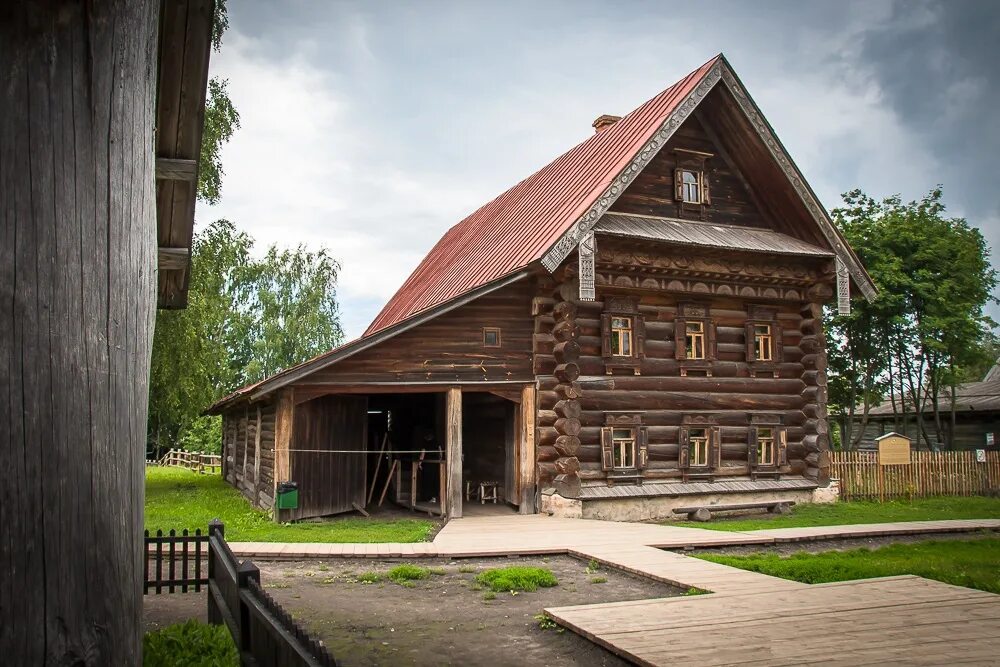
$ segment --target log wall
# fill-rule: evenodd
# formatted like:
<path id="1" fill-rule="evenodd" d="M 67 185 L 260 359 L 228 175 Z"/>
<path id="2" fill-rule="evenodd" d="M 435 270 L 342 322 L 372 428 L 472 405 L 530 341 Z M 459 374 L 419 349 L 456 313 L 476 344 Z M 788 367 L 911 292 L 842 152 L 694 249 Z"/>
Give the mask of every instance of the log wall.
<path id="1" fill-rule="evenodd" d="M 642 425 L 648 428 L 648 463 L 641 477 L 652 480 L 680 480 L 683 474 L 678 464 L 680 430 L 686 419 L 705 418 L 721 429 L 721 465 L 712 476 L 748 476 L 748 435 L 752 417 L 780 423 L 786 431 L 788 463 L 779 472 L 823 480 L 829 473 L 826 409 L 826 362 L 819 304 L 797 301 L 771 302 L 705 295 L 673 294 L 667 291 L 598 287 L 597 302 L 579 302 L 575 296 L 575 281 L 571 267 L 553 285 L 541 281 L 535 302 L 534 369 L 538 377 L 537 448 L 539 486 L 559 486 L 555 480 L 573 471 L 583 482 L 607 479 L 602 467 L 600 435 L 608 411 L 633 411 L 642 413 Z M 601 320 L 605 298 L 612 295 L 635 297 L 645 327 L 644 358 L 638 360 L 637 369 L 613 368 L 610 375 L 602 353 Z M 696 299 L 709 307 L 709 319 L 714 327 L 716 358 L 682 377 L 686 362 L 675 359 L 675 327 L 680 303 Z M 747 362 L 746 328 L 751 303 L 774 310 L 781 333 L 781 349 L 772 364 Z M 741 280 L 739 274 L 730 277 L 737 294 Z M 803 295 L 811 290 L 798 286 Z M 812 293 L 828 293 L 825 287 Z"/>
<path id="2" fill-rule="evenodd" d="M 224 478 L 248 498 L 254 506 L 268 510 L 273 504 L 274 478 L 275 405 L 271 402 L 236 406 L 223 414 L 223 450 L 222 454 Z"/>

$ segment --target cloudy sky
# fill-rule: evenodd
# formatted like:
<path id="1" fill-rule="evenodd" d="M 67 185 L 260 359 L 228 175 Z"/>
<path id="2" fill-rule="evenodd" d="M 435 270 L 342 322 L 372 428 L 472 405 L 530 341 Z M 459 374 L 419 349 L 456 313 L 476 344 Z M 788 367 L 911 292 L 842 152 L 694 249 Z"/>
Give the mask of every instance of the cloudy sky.
<path id="1" fill-rule="evenodd" d="M 255 236 L 261 249 L 268 244 L 326 246 L 342 264 L 339 293 L 344 328 L 350 338 L 358 336 L 436 240 L 462 217 L 588 136 L 597 115 L 626 113 L 717 53 L 725 54 L 827 207 L 837 206 L 841 193 L 858 186 L 877 196 L 899 193 L 911 200 L 942 183 L 950 212 L 981 228 L 993 248 L 1000 247 L 1000 46 L 1000 2 L 985 0 L 678 2 L 573 1 L 557 2 L 368 2 L 229 0 L 231 27 L 211 65 L 211 75 L 228 79 L 230 94 L 242 117 L 242 127 L 222 154 L 226 173 L 221 203 L 198 208 L 199 223 L 225 216 Z"/>

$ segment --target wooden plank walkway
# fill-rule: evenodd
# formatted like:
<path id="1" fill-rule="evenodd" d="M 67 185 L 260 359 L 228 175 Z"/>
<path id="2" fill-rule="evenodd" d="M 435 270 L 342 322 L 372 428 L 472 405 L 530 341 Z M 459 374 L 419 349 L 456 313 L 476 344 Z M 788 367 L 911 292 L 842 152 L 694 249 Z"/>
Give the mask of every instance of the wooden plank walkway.
<path id="1" fill-rule="evenodd" d="M 746 544 L 772 544 L 782 542 L 837 538 L 883 536 L 905 534 L 930 534 L 983 529 L 1000 530 L 1000 519 L 949 521 L 935 521 L 780 529 L 733 532 L 651 524 L 556 518 L 542 515 L 511 515 L 472 517 L 449 521 L 431 543 L 384 543 L 360 544 L 231 542 L 235 554 L 243 558 L 286 559 L 349 557 L 463 557 L 510 555 L 561 554 L 583 547 L 604 547 L 619 549 L 631 545 L 678 549 Z"/>
<path id="2" fill-rule="evenodd" d="M 792 665 L 818 663 L 838 665 L 891 664 L 907 665 L 954 664 L 996 664 L 1000 649 L 1000 596 L 908 576 L 811 586 L 709 562 L 662 550 L 858 537 L 1000 529 L 1000 520 L 914 522 L 730 532 L 660 525 L 516 515 L 472 517 L 450 521 L 431 543 L 399 544 L 329 544 L 231 543 L 234 552 L 241 557 L 293 559 L 344 557 L 398 558 L 568 554 L 684 588 L 695 587 L 713 594 L 546 609 L 556 621 L 629 660 L 644 665 Z"/>
<path id="3" fill-rule="evenodd" d="M 944 664 L 995 664 L 1000 651 L 1000 596 L 910 576 L 734 593 L 546 609 L 556 621 L 629 660 L 642 665 L 793 665 L 817 663 L 840 665 L 889 664 L 925 665 Z"/>

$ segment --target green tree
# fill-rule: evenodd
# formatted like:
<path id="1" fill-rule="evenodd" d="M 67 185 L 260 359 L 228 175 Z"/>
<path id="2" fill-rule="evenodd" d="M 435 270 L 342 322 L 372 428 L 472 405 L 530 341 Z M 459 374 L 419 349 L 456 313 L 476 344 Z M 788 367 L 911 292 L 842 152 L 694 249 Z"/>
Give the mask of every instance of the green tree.
<path id="1" fill-rule="evenodd" d="M 861 403 L 863 428 L 845 438 L 845 447 L 857 446 L 871 405 L 887 393 L 896 417 L 896 430 L 905 431 L 908 426 L 903 418 L 907 412 L 916 414 L 916 444 L 951 446 L 954 412 L 947 419 L 940 413 L 938 400 L 953 392 L 969 368 L 982 365 L 994 323 L 982 313 L 998 281 L 989 261 L 989 251 L 982 234 L 963 219 L 946 217 L 940 187 L 918 201 L 904 203 L 898 195 L 877 201 L 857 189 L 844 196 L 845 206 L 833 211 L 835 221 L 861 257 L 881 292 L 873 303 L 855 302 L 851 316 L 829 315 L 831 392 L 836 394 L 846 424 Z M 931 413 L 930 428 L 923 417 L 928 409 Z"/>
<path id="2" fill-rule="evenodd" d="M 228 95 L 227 86 L 229 81 L 213 77 L 208 83 L 208 87 L 205 107 L 203 135 L 199 160 L 198 197 L 201 201 L 212 204 L 218 203 L 221 196 L 223 171 L 221 159 L 222 146 L 229 141 L 240 125 L 240 116 Z M 225 0 L 216 0 L 212 39 L 213 47 L 217 52 L 221 50 L 222 38 L 229 25 L 227 9 Z"/>

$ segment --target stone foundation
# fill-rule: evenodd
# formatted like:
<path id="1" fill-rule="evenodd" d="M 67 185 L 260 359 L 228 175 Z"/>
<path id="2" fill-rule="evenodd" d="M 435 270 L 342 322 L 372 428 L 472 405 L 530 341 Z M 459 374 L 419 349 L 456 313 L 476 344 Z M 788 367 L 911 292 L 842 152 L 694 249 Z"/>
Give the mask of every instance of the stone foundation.
<path id="1" fill-rule="evenodd" d="M 812 502 L 822 504 L 831 504 L 839 501 L 841 493 L 840 480 L 832 477 L 828 486 L 814 489 L 812 493 Z"/>

